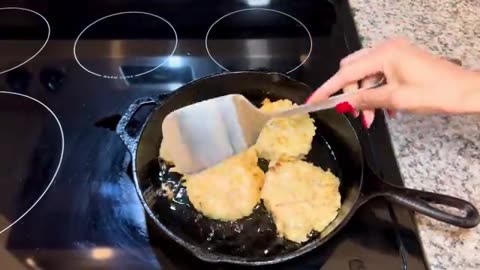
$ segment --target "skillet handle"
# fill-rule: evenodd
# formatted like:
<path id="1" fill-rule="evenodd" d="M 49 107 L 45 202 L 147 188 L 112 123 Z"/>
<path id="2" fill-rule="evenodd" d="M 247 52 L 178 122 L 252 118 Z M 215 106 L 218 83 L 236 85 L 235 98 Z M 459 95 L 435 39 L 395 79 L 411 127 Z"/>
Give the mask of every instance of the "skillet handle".
<path id="1" fill-rule="evenodd" d="M 440 221 L 456 226 L 466 228 L 471 228 L 477 226 L 480 221 L 479 213 L 475 206 L 464 200 L 446 195 L 398 187 L 383 182 L 384 188 L 384 192 L 380 193 L 387 199 L 392 202 L 403 206 L 409 209 L 433 218 Z M 460 215 L 449 213 L 436 207 L 431 204 L 436 204 L 451 207 L 461 211 L 466 214 Z"/>
<path id="2" fill-rule="evenodd" d="M 141 133 L 141 132 L 135 136 L 130 136 L 126 129 L 128 125 L 133 117 L 138 111 L 142 106 L 147 105 L 155 104 L 158 102 L 154 98 L 150 97 L 147 97 L 138 99 L 131 104 L 127 110 L 118 123 L 116 128 L 116 132 L 131 154 L 135 155 Z"/>

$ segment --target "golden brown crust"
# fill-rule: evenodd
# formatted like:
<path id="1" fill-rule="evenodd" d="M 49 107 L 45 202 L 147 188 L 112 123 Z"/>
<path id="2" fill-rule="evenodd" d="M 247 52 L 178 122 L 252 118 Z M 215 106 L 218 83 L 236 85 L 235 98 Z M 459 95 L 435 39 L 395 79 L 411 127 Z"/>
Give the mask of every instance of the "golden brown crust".
<path id="1" fill-rule="evenodd" d="M 292 162 L 278 162 L 266 173 L 264 185 L 262 189 L 261 196 L 264 204 L 273 217 L 279 234 L 289 240 L 300 243 L 308 240 L 309 233 L 313 230 L 320 232 L 337 216 L 337 212 L 341 205 L 338 178 L 329 171 L 325 171 L 309 163 L 302 161 L 294 161 Z"/>
<path id="2" fill-rule="evenodd" d="M 278 118 L 270 120 L 263 129 L 260 134 L 255 146 L 260 158 L 263 158 L 272 162 L 301 159 L 310 151 L 313 138 L 315 134 L 315 127 L 313 119 L 307 114 L 303 115 L 299 115 L 286 118 Z M 286 99 L 271 102 L 267 98 L 260 109 L 265 112 L 273 112 L 288 109 L 297 106 L 297 105 Z"/>
<path id="3" fill-rule="evenodd" d="M 232 157 L 213 167 L 194 175 L 186 177 L 186 182 L 187 194 L 190 201 L 197 210 L 206 216 L 215 219 L 226 221 L 232 221 L 250 215 L 254 208 L 260 201 L 260 191 L 264 181 L 264 173 L 257 165 L 257 156 L 255 150 L 252 148 L 242 153 Z"/>

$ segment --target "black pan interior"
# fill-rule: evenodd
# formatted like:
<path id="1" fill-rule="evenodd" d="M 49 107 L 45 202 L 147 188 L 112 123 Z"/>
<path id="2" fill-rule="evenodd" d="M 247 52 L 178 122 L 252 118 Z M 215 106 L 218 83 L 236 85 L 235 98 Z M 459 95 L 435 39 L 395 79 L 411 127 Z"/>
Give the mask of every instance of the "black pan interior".
<path id="1" fill-rule="evenodd" d="M 161 126 L 164 117 L 171 111 L 192 103 L 222 95 L 236 93 L 242 94 L 258 106 L 266 98 L 273 100 L 287 98 L 297 103 L 302 103 L 312 91 L 309 87 L 278 74 L 244 72 L 213 76 L 190 84 L 182 88 L 154 111 L 143 130 L 135 160 L 136 176 L 144 200 L 162 230 L 167 230 L 172 238 L 192 252 L 200 250 L 204 253 L 211 254 L 231 262 L 256 262 L 281 261 L 304 253 L 318 246 L 343 225 L 358 197 L 361 184 L 362 166 L 361 149 L 353 129 L 347 119 L 331 110 L 312 114 L 317 128 L 311 151 L 306 160 L 325 169 L 329 169 L 341 179 L 342 207 L 338 216 L 323 233 L 312 233 L 312 239 L 308 243 L 299 244 L 286 240 L 277 236 L 274 222 L 261 203 L 257 206 L 252 215 L 234 222 L 224 222 L 212 220 L 203 216 L 190 205 L 184 188 L 179 184 L 181 175 L 170 172 L 165 164 L 158 159 L 158 151 L 162 137 Z M 171 201 L 164 196 L 161 187 L 164 182 L 174 187 L 175 198 Z"/>

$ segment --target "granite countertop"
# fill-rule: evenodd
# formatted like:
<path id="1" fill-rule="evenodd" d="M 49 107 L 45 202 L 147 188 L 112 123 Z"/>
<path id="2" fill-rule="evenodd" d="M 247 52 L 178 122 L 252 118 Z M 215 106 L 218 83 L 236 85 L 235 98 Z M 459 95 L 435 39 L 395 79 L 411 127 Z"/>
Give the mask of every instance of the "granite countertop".
<path id="1" fill-rule="evenodd" d="M 399 118 L 388 121 L 396 154 L 403 178 L 407 187 L 443 193 L 464 198 L 480 208 L 480 115 L 460 116 L 423 116 L 402 114 Z M 370 46 L 389 37 L 403 36 L 439 55 L 461 60 L 465 67 L 480 69 L 480 3 L 476 0 L 350 0 L 358 30 L 360 34 L 363 46 Z M 480 226 L 473 229 L 461 229 L 417 215 L 419 231 L 429 265 L 433 270 L 440 269 L 480 269 Z"/>

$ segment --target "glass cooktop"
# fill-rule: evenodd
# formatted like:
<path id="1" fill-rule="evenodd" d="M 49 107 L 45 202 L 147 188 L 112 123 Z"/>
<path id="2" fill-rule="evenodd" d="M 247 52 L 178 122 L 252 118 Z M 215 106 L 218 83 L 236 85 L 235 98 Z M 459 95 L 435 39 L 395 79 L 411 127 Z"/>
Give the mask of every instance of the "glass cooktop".
<path id="1" fill-rule="evenodd" d="M 163 237 L 145 216 L 132 182 L 131 159 L 114 130 L 122 114 L 135 99 L 147 96 L 163 98 L 190 81 L 219 72 L 250 70 L 282 72 L 313 87 L 319 86 L 336 71 L 340 58 L 361 47 L 347 1 L 305 0 L 292 1 L 278 0 L 195 1 L 189 0 L 51 1 L 4 0 L 0 5 L 0 157 L 0 264 L 3 269 L 197 269 L 202 266 L 211 269 L 239 269 L 231 265 L 209 264 L 200 261 Z M 364 205 L 343 230 L 323 246 L 306 255 L 283 264 L 266 267 L 272 269 L 428 269 L 411 212 L 393 206 L 380 199 Z M 398 185 L 402 183 L 382 113 L 378 111 L 378 119 L 370 131 L 361 131 L 367 157 L 383 177 Z M 132 131 L 138 130 L 149 113 L 148 108 L 131 123 Z"/>

